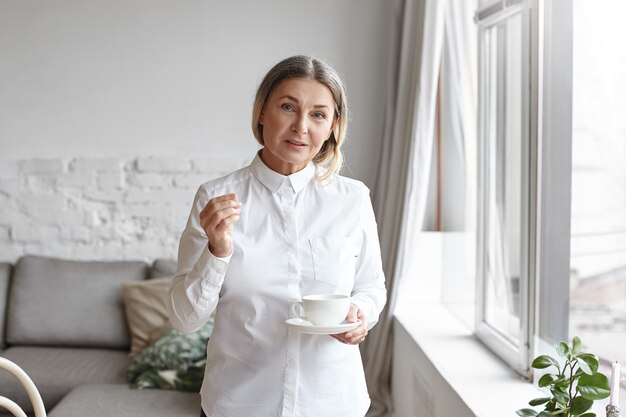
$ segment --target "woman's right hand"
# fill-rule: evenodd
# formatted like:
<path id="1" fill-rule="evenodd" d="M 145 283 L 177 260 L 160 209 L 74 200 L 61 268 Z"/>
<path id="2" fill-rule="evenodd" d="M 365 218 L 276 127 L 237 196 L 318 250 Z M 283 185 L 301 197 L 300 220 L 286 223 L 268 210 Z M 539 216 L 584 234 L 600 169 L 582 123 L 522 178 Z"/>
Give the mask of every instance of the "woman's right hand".
<path id="1" fill-rule="evenodd" d="M 241 211 L 241 204 L 238 200 L 235 193 L 211 198 L 199 215 L 200 219 L 200 223 L 208 238 L 209 242 L 209 249 L 212 254 L 217 257 L 225 257 L 230 255 L 233 249 L 232 236 L 233 225 L 239 220 Z"/>

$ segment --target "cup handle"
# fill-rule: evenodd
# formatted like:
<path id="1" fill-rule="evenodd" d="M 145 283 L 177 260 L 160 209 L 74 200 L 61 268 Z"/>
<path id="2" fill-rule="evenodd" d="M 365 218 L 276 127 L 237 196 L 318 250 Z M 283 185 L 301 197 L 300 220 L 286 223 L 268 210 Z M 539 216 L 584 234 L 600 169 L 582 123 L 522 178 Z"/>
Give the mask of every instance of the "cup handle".
<path id="1" fill-rule="evenodd" d="M 290 316 L 293 317 L 297 317 L 301 318 L 306 319 L 306 317 L 304 313 L 304 308 L 302 302 L 296 302 L 291 305 L 290 310 Z"/>

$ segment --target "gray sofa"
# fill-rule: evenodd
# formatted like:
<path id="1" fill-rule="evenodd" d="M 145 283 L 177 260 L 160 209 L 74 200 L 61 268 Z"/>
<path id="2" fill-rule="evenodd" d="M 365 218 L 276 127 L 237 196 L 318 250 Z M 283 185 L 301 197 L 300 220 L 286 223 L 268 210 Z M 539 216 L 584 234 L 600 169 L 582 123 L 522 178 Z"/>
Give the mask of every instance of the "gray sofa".
<path id="1" fill-rule="evenodd" d="M 130 337 L 125 315 L 121 287 L 122 283 L 172 275 L 175 265 L 173 261 L 157 260 L 152 265 L 139 261 L 92 262 L 64 260 L 34 256 L 23 256 L 15 265 L 0 263 L 0 355 L 14 362 L 27 372 L 39 390 L 50 417 L 75 417 L 88 415 L 92 417 L 167 417 L 197 417 L 201 408 L 198 394 L 163 390 L 135 390 L 130 388 L 126 380 L 126 372 L 130 363 L 129 355 Z M 23 388 L 10 373 L 0 371 L 0 394 L 18 403 L 28 415 L 33 415 L 32 407 Z M 6 410 L 0 408 L 0 415 L 8 415 Z"/>

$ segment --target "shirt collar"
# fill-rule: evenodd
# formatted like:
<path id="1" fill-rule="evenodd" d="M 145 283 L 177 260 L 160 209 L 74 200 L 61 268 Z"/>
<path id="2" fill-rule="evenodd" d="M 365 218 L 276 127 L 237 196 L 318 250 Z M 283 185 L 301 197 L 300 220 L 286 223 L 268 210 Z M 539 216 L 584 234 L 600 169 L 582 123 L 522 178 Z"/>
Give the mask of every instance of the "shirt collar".
<path id="1" fill-rule="evenodd" d="M 253 160 L 250 166 L 253 175 L 264 185 L 273 192 L 276 192 L 287 180 L 294 192 L 298 193 L 300 191 L 313 179 L 316 171 L 314 163 L 310 161 L 305 168 L 291 175 L 285 176 L 274 171 L 267 167 L 260 157 L 260 151 Z"/>

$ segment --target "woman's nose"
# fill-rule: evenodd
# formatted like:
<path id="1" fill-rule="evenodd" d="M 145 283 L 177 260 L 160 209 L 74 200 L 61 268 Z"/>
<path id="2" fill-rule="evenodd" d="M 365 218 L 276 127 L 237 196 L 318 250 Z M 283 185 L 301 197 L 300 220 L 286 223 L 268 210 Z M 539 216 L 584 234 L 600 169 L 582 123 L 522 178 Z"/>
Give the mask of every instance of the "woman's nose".
<path id="1" fill-rule="evenodd" d="M 300 134 L 306 134 L 308 130 L 307 124 L 306 117 L 297 117 L 293 122 L 291 129 L 294 132 Z"/>

